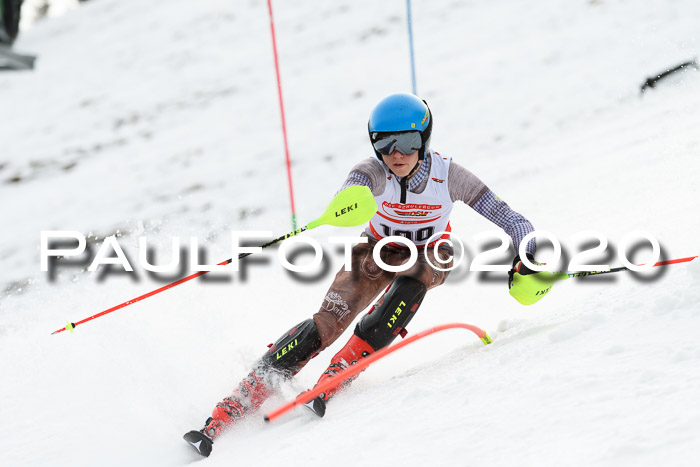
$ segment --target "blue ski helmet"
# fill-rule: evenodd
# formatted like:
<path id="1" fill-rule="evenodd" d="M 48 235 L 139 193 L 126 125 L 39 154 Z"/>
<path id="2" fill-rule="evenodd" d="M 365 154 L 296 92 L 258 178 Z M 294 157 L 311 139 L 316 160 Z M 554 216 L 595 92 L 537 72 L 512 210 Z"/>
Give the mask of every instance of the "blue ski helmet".
<path id="1" fill-rule="evenodd" d="M 421 145 L 419 151 L 419 160 L 423 160 L 429 146 L 432 129 L 433 119 L 429 107 L 425 101 L 410 93 L 398 93 L 387 96 L 378 103 L 371 113 L 368 124 L 368 131 L 372 145 L 386 133 L 394 133 L 418 131 L 421 137 Z M 382 161 L 381 154 L 375 149 L 376 156 Z"/>

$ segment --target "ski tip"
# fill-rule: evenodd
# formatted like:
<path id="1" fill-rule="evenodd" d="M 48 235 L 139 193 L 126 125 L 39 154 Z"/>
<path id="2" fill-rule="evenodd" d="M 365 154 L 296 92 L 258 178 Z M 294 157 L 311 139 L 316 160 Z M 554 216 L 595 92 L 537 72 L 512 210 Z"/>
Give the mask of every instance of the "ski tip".
<path id="1" fill-rule="evenodd" d="M 208 457 L 212 450 L 213 445 L 213 441 L 207 436 L 200 431 L 194 431 L 194 430 L 187 433 L 182 438 L 189 443 L 197 452 L 204 457 Z"/>
<path id="2" fill-rule="evenodd" d="M 267 423 L 271 422 L 270 421 L 270 419 L 268 415 L 266 413 L 264 416 L 264 421 Z"/>
<path id="3" fill-rule="evenodd" d="M 306 407 L 313 413 L 320 418 L 324 417 L 326 410 L 326 402 L 319 396 L 304 404 L 302 404 Z"/>
<path id="4" fill-rule="evenodd" d="M 484 331 L 484 337 L 482 337 L 480 338 L 482 342 L 486 345 L 493 343 L 493 341 L 491 337 Z"/>

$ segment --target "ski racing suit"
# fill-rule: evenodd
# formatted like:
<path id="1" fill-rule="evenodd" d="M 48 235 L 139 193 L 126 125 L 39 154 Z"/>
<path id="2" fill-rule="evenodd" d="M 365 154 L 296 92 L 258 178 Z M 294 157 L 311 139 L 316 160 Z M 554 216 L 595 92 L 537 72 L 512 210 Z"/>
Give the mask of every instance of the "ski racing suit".
<path id="1" fill-rule="evenodd" d="M 342 188 L 361 184 L 369 187 L 377 202 L 378 210 L 365 230 L 369 242 L 356 245 L 351 252 L 352 271 L 343 268 L 337 273 L 317 312 L 310 318 L 296 325 L 275 342 L 233 392 L 217 405 L 203 430 L 212 438 L 234 422 L 258 409 L 273 392 L 280 381 L 292 377 L 312 358 L 332 344 L 369 305 L 384 291 L 381 297 L 357 324 L 349 342 L 334 356 L 319 382 L 334 375 L 358 360 L 388 345 L 399 335 L 406 335 L 406 325 L 415 314 L 427 291 L 444 283 L 450 271 L 438 270 L 428 264 L 438 265 L 435 254 L 439 256 L 441 268 L 450 268 L 451 249 L 444 244 L 435 249 L 422 247 L 450 235 L 449 216 L 455 201 L 461 201 L 501 228 L 511 237 L 516 250 L 525 236 L 534 230 L 531 223 L 501 200 L 476 176 L 450 158 L 429 149 L 419 169 L 404 183 L 376 158 L 365 159 L 352 168 Z M 403 236 L 418 246 L 418 258 L 414 265 L 402 272 L 390 272 L 377 265 L 372 254 L 377 241 L 388 236 Z M 398 266 L 409 261 L 410 249 L 398 243 L 389 243 L 380 250 L 380 257 L 387 265 Z M 350 382 L 346 383 L 319 396 L 324 403 Z M 535 239 L 526 245 L 526 252 L 535 254 Z"/>

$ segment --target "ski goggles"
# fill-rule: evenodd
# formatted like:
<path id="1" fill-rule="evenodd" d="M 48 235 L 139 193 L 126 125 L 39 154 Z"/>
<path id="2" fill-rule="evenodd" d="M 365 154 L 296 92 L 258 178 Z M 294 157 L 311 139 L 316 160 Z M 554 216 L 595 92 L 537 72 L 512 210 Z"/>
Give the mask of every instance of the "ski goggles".
<path id="1" fill-rule="evenodd" d="M 382 155 L 390 155 L 398 150 L 402 154 L 409 155 L 419 150 L 422 145 L 422 138 L 420 132 L 416 131 L 410 131 L 399 133 L 386 133 L 376 132 L 372 133 L 372 143 L 375 150 Z"/>

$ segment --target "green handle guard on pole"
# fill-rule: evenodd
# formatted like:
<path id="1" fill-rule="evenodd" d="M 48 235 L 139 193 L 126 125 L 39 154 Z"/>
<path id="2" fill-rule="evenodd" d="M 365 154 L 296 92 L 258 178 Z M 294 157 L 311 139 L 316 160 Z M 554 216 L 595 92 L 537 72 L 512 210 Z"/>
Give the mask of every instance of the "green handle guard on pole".
<path id="1" fill-rule="evenodd" d="M 531 305 L 535 303 L 545 296 L 551 289 L 556 280 L 568 279 L 568 273 L 543 271 L 535 274 L 523 275 L 517 273 L 513 274 L 513 278 L 509 290 L 509 294 L 519 302 L 524 305 Z"/>
<path id="2" fill-rule="evenodd" d="M 360 225 L 370 220 L 377 210 L 376 202 L 369 188 L 365 186 L 351 186 L 339 192 L 328 206 L 323 214 L 317 219 L 307 224 L 306 229 L 312 229 L 321 225 L 329 225 L 341 227 L 348 227 Z"/>

